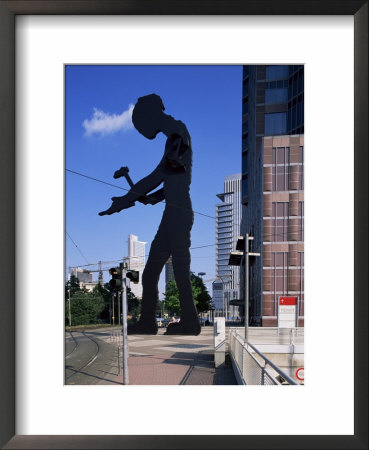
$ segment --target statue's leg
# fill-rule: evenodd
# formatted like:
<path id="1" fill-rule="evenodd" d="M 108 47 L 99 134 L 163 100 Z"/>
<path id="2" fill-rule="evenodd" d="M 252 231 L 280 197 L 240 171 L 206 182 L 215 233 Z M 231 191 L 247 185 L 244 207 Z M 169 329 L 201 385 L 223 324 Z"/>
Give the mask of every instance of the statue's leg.
<path id="1" fill-rule="evenodd" d="M 142 297 L 141 317 L 138 323 L 128 327 L 128 334 L 156 334 L 158 329 L 156 321 L 156 308 L 159 294 L 158 289 L 158 284 L 161 272 L 170 255 L 170 250 L 168 245 L 168 241 L 161 227 L 160 226 L 158 232 L 151 246 L 148 259 L 142 277 L 143 292 Z"/>
<path id="2" fill-rule="evenodd" d="M 190 253 L 189 249 L 190 245 L 190 226 L 182 236 L 178 236 L 174 242 L 172 240 L 172 260 L 175 279 L 178 287 L 181 310 L 181 319 L 179 323 L 175 323 L 168 326 L 167 334 L 173 334 L 196 335 L 200 334 L 201 330 L 197 311 L 195 306 L 190 278 Z"/>

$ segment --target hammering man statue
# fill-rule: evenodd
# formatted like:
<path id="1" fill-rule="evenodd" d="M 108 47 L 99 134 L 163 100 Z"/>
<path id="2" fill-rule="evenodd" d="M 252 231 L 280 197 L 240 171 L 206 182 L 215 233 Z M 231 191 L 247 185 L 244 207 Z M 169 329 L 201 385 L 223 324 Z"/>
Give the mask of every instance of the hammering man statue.
<path id="1" fill-rule="evenodd" d="M 147 263 L 142 276 L 143 291 L 141 316 L 137 324 L 128 327 L 128 334 L 156 334 L 158 329 L 155 316 L 158 299 L 158 285 L 160 274 L 168 258 L 172 255 L 172 260 L 175 278 L 178 287 L 181 310 L 181 320 L 168 326 L 166 334 L 187 335 L 198 335 L 201 329 L 194 301 L 190 279 L 190 234 L 193 222 L 193 213 L 189 190 L 191 181 L 192 161 L 192 151 L 190 135 L 184 123 L 164 113 L 164 106 L 161 98 L 156 93 L 138 98 L 132 114 L 132 121 L 138 132 L 148 139 L 154 139 L 159 132 L 164 133 L 167 137 L 163 158 L 153 172 L 135 184 L 127 176 L 127 168 L 122 168 L 115 172 L 114 177 L 126 176 L 132 188 L 125 196 L 112 198 L 112 204 L 108 210 L 99 213 L 99 215 L 109 215 L 134 206 L 136 201 L 146 204 L 155 204 L 165 199 L 166 205 L 158 231 L 152 243 Z M 156 188 L 163 182 L 163 188 L 151 193 Z"/>

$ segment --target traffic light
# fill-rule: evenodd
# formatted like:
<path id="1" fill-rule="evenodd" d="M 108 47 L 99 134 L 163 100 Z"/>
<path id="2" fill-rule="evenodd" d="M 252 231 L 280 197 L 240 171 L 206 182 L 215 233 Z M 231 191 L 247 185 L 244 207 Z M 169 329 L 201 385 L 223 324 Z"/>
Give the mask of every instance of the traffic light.
<path id="1" fill-rule="evenodd" d="M 138 284 L 139 282 L 139 271 L 132 270 L 128 270 L 126 274 L 127 278 L 129 278 L 134 284 Z"/>
<path id="2" fill-rule="evenodd" d="M 112 278 L 109 282 L 109 283 L 111 290 L 116 291 L 120 290 L 122 287 L 122 271 L 120 267 L 115 267 L 117 268 L 112 268 L 108 271 Z"/>

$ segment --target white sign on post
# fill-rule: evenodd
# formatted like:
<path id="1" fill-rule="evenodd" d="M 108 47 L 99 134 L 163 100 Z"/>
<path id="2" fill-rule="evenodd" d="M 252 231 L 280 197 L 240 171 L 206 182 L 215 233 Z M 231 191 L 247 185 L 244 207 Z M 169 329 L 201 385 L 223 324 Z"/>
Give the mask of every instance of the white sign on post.
<path id="1" fill-rule="evenodd" d="M 298 317 L 297 313 L 298 297 L 290 297 L 280 296 L 278 302 L 278 328 L 297 328 L 297 321 Z"/>

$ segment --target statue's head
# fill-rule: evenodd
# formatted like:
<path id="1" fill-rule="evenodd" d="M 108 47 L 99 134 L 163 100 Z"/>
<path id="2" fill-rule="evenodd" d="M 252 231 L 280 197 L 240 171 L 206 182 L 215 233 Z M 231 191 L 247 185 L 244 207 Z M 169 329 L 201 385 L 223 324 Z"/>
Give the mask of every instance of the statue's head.
<path id="1" fill-rule="evenodd" d="M 140 133 L 145 137 L 149 139 L 154 139 L 160 130 L 160 124 L 165 108 L 162 100 L 157 94 L 151 94 L 139 98 L 132 112 L 132 120 L 133 124 L 139 133 Z"/>

